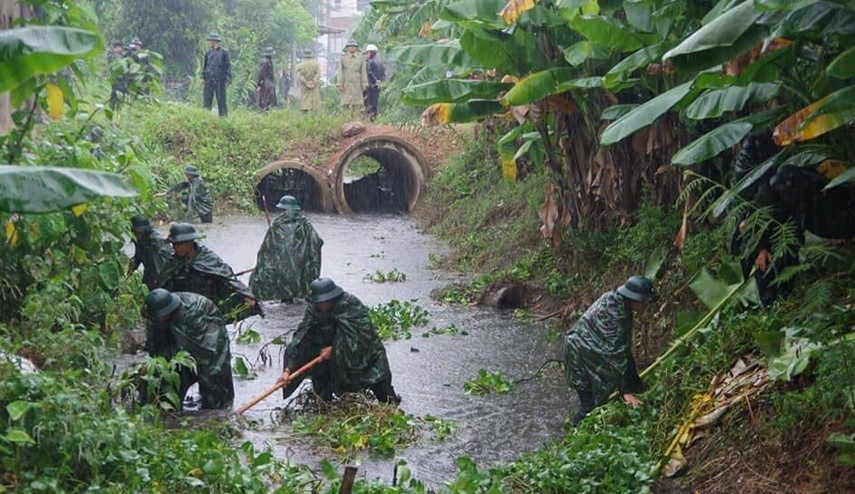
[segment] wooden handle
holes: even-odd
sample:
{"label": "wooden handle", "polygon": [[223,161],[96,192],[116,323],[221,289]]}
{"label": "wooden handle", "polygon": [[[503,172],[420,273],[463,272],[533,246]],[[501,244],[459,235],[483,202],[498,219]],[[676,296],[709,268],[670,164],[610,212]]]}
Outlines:
{"label": "wooden handle", "polygon": [[247,403],[236,410],[237,415],[241,415],[248,410],[269,396],[276,391],[289,384],[294,379],[302,375],[316,365],[321,362],[321,358],[319,355],[296,371],[291,374],[288,381],[278,383],[272,386],[253,398]]}

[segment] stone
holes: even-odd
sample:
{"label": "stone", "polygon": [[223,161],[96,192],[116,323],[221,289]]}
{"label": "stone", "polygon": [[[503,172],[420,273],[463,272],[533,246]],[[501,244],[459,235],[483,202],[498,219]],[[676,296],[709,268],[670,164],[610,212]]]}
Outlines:
{"label": "stone", "polygon": [[355,121],[344,124],[342,128],[341,135],[346,138],[352,137],[365,132],[366,128],[364,124],[358,121]]}

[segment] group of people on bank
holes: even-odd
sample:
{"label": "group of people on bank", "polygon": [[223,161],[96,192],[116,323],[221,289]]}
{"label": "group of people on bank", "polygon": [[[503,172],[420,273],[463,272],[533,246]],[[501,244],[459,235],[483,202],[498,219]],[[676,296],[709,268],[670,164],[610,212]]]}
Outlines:
{"label": "group of people on bank", "polygon": [[[231,267],[209,248],[198,242],[202,237],[191,223],[173,223],[165,240],[143,216],[131,218],[135,249],[129,268],[132,272],[142,265],[144,270],[143,280],[150,290],[145,300],[146,332],[146,351],[152,356],[171,358],[180,351],[187,351],[196,361],[195,369],[180,369],[179,397],[182,401],[192,384],[198,383],[202,408],[229,409],[234,399],[229,340],[226,325],[263,313],[261,302],[270,300],[291,303],[304,298],[309,303],[303,319],[286,350],[285,364],[280,380],[285,387],[285,398],[296,391],[304,377],[311,377],[313,391],[325,401],[343,393],[370,389],[380,402],[398,404],[400,399],[393,389],[391,372],[384,347],[363,303],[327,278],[320,278],[322,239],[301,212],[300,204],[293,196],[284,196],[275,208],[283,212],[272,222],[258,253],[257,262],[248,286],[241,282]],[[308,375],[293,380],[290,373],[317,357],[321,360]]]}

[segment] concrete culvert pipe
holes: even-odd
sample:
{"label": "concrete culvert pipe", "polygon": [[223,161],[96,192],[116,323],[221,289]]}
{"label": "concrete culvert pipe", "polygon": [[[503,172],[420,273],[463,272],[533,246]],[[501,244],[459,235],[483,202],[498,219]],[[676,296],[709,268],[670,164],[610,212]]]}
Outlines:
{"label": "concrete culvert pipe", "polygon": [[342,152],[333,169],[332,178],[332,194],[335,205],[339,212],[344,214],[363,213],[407,213],[413,210],[424,191],[428,169],[423,155],[409,143],[397,137],[379,135],[369,137],[355,142]]}
{"label": "concrete culvert pipe", "polygon": [[255,197],[256,203],[261,210],[265,210],[265,202],[268,210],[273,214],[275,206],[283,195],[292,195],[299,201],[304,211],[330,213],[335,213],[335,207],[326,177],[316,170],[296,161],[276,161],[266,166],[256,174],[255,187]]}

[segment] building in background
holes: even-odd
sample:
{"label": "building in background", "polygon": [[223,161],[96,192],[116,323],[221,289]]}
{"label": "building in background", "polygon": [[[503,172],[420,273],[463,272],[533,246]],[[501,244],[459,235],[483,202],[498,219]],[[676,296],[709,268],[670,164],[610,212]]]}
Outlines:
{"label": "building in background", "polygon": [[328,81],[332,81],[335,77],[338,67],[339,57],[350,34],[362,15],[368,7],[370,0],[322,0],[317,21],[319,29],[318,45],[321,49],[318,55],[318,60],[323,76]]}

